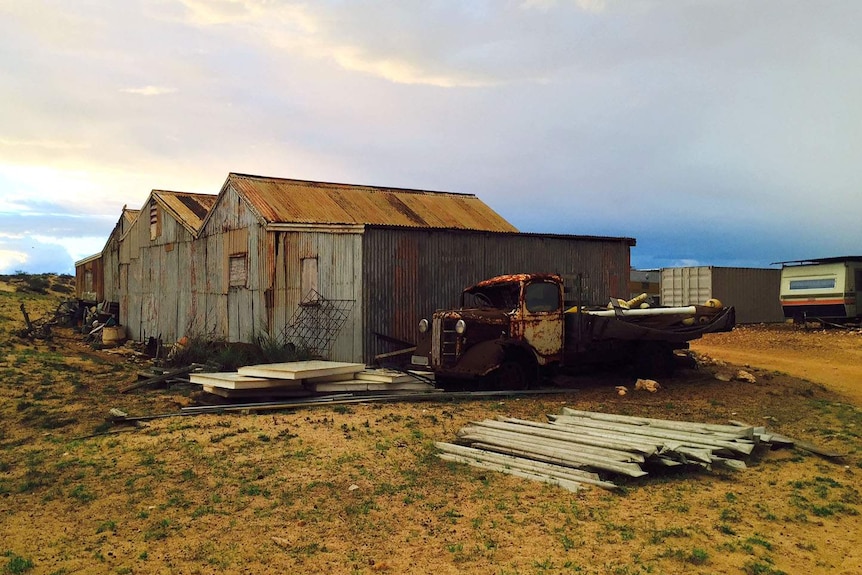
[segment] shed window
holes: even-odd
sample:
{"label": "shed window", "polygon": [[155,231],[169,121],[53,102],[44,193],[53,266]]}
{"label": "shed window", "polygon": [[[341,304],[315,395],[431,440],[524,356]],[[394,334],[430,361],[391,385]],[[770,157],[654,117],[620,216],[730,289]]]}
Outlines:
{"label": "shed window", "polygon": [[84,275],[84,291],[90,292],[94,291],[93,288],[93,272],[90,270],[85,270]]}
{"label": "shed window", "polygon": [[821,279],[793,280],[790,281],[790,290],[817,289],[834,289],[836,284],[836,278],[823,278]]}
{"label": "shed window", "polygon": [[553,283],[537,282],[527,286],[525,294],[525,302],[527,310],[531,312],[550,312],[558,310],[560,306],[560,298],[558,285]]}
{"label": "shed window", "polygon": [[245,287],[247,284],[248,275],[247,254],[238,254],[229,257],[229,287]]}
{"label": "shed window", "polygon": [[317,258],[301,258],[301,296],[303,299],[303,303],[316,303],[318,300],[318,262]]}

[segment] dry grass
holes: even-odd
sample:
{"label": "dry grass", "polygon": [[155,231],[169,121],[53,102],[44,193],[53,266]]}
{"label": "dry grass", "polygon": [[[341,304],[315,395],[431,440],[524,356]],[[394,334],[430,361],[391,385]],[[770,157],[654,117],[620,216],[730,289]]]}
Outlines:
{"label": "dry grass", "polygon": [[[817,384],[755,369],[760,384],[720,383],[707,372],[691,372],[663,382],[661,392],[616,395],[613,385],[634,383],[621,375],[576,378],[577,391],[537,399],[320,407],[289,412],[157,419],[138,429],[110,428],[103,422],[109,408],[118,407],[135,414],[171,412],[190,398],[162,390],[120,396],[116,389],[133,379],[137,366],[79,344],[71,330],[50,342],[24,342],[11,335],[20,325],[16,312],[22,296],[35,317],[57,305],[50,297],[0,291],[0,571],[12,573],[583,573],[606,574],[675,573],[859,573],[862,500],[856,487],[862,468],[861,412]],[[434,457],[433,441],[454,441],[456,431],[467,422],[502,414],[538,420],[565,405],[586,409],[715,422],[743,419],[850,454],[838,464],[796,449],[760,453],[746,472],[680,472],[625,482],[622,494],[593,489],[576,494],[507,476],[445,463]]]}

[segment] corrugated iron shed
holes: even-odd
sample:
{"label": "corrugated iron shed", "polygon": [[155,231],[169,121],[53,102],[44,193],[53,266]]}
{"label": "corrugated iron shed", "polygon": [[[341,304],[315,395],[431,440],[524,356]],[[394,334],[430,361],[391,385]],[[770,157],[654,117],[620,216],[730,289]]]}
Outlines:
{"label": "corrugated iron shed", "polygon": [[191,233],[196,236],[210,210],[219,196],[211,194],[203,194],[158,190],[152,190],[152,197],[168,211],[182,225]]}
{"label": "corrugated iron shed", "polygon": [[83,299],[89,301],[99,301],[104,297],[103,264],[103,255],[101,252],[75,262],[76,290],[76,298]]}
{"label": "corrugated iron shed", "polygon": [[102,252],[97,253],[77,261],[74,264],[76,268],[81,267],[87,264],[97,260],[102,257]]}
{"label": "corrugated iron shed", "polygon": [[387,225],[416,228],[460,229],[482,231],[513,232],[519,231],[474,195],[318,182],[230,173],[223,187],[231,187],[244,198],[263,223],[354,224]]}

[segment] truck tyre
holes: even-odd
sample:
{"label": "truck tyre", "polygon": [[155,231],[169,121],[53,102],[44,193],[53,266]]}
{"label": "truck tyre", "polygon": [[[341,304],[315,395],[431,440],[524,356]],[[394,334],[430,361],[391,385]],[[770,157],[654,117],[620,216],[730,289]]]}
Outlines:
{"label": "truck tyre", "polygon": [[538,377],[537,367],[534,361],[522,353],[520,354],[516,353],[507,358],[494,372],[495,388],[503,390],[525,390],[530,388],[536,381]]}
{"label": "truck tyre", "polygon": [[672,347],[663,342],[644,342],[636,347],[634,361],[635,375],[640,378],[645,378],[666,377],[672,375],[674,368],[674,355]]}

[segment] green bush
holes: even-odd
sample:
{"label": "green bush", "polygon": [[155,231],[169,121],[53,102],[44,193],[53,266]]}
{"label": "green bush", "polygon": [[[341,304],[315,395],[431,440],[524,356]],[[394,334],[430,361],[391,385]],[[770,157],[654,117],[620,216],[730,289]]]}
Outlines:
{"label": "green bush", "polygon": [[23,287],[24,291],[28,291],[40,294],[46,294],[48,289],[50,286],[50,281],[45,277],[38,275],[27,275],[25,274],[22,279],[24,280],[25,284]]}
{"label": "green bush", "polygon": [[34,567],[33,561],[27,558],[22,557],[12,552],[6,552],[5,554],[8,559],[5,569],[6,572],[14,574],[24,573],[24,572],[28,571]]}
{"label": "green bush", "polygon": [[311,359],[314,355],[303,349],[298,349],[293,346],[265,333],[260,333],[254,339],[254,343],[230,342],[204,335],[194,335],[183,338],[183,343],[174,345],[167,358],[167,366],[172,367],[183,367],[193,363],[218,365],[220,369],[231,371],[243,366],[264,363],[275,363]]}

